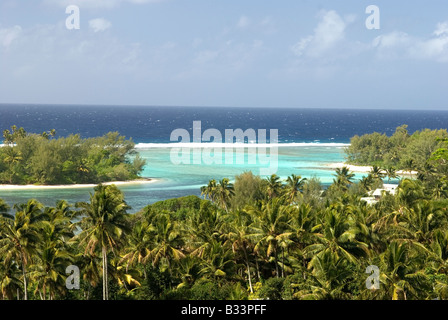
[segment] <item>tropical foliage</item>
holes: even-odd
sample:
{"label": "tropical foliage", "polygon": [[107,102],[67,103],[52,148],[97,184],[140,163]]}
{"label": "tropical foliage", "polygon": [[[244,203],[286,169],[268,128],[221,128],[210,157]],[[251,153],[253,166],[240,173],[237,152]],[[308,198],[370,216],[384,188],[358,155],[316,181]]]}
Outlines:
{"label": "tropical foliage", "polygon": [[[442,138],[424,152],[424,164],[419,157],[406,159],[402,157],[412,136],[407,135],[405,127],[399,127],[393,137],[376,136],[382,143],[401,147],[394,151],[392,147],[385,153],[404,165],[404,171],[418,169],[418,175],[398,176],[395,167],[374,165],[367,175],[357,180],[347,167],[336,169],[332,185],[324,187],[317,178],[304,179],[295,173],[283,179],[276,175],[261,177],[246,171],[233,179],[212,180],[200,189],[202,197],[192,196],[166,200],[149,205],[131,216],[123,193],[115,186],[98,185],[90,195],[89,201],[72,205],[60,200],[54,207],[46,207],[32,198],[27,203],[10,205],[0,199],[0,298],[5,299],[236,299],[387,299],[405,300],[426,299],[448,299],[448,151],[446,139]],[[4,177],[18,177],[22,171],[17,163],[29,156],[19,148],[19,140],[51,141],[51,131],[45,138],[27,134],[21,129],[5,134],[16,146],[1,152],[7,164],[2,168],[8,172]],[[376,203],[369,204],[362,199],[387,182],[398,180],[398,187],[394,193],[384,193]],[[80,273],[79,290],[67,286],[69,266],[76,266]],[[414,136],[417,142],[419,136],[434,137],[433,133],[425,131]],[[375,287],[371,283],[372,271],[377,269]]]}
{"label": "tropical foliage", "polygon": [[[207,199],[191,196],[154,203],[133,215],[126,214],[128,208],[122,192],[114,186],[97,185],[88,202],[71,206],[63,200],[54,207],[45,207],[35,200],[9,208],[6,203],[0,202],[3,216],[0,221],[0,284],[2,299],[425,299],[448,299],[448,231],[448,200],[443,192],[438,199],[433,199],[433,192],[421,180],[401,179],[396,195],[385,195],[377,204],[369,205],[360,199],[367,192],[362,181],[354,181],[349,171],[340,168],[335,174],[334,183],[326,190],[314,179],[305,180],[294,174],[284,180],[274,176],[263,179],[246,172],[236,178],[233,184],[227,179],[212,182],[201,190]],[[66,269],[71,264],[80,269],[80,290],[66,288],[67,276]],[[377,266],[379,271],[379,290],[368,289],[366,281],[370,274],[365,272],[369,266]],[[246,204],[233,199],[251,194]]]}
{"label": "tropical foliage", "polygon": [[135,153],[133,140],[127,140],[116,132],[111,132],[101,137],[84,139],[77,135],[71,135],[67,137],[55,138],[56,132],[52,130],[38,134],[32,134],[14,126],[9,130],[3,130],[3,141],[5,146],[0,149],[0,183],[7,184],[61,184],[94,183],[113,181],[122,181],[137,178],[146,162]]}

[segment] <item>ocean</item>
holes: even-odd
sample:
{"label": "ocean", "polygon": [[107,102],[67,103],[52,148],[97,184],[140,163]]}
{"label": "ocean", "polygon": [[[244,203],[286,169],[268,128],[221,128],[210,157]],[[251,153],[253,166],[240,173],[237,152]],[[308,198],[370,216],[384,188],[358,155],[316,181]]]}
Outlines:
{"label": "ocean", "polygon": [[[194,164],[195,152],[200,153],[202,149],[191,149],[190,162],[177,164],[173,160],[173,153],[171,135],[176,129],[189,133],[190,142],[194,137],[193,125],[195,121],[200,121],[202,135],[207,132],[221,133],[224,140],[226,130],[253,129],[256,136],[255,141],[245,141],[251,143],[261,142],[260,130],[266,130],[266,144],[273,144],[272,136],[273,130],[278,130],[278,156],[272,169],[283,179],[293,173],[307,178],[318,177],[324,185],[331,184],[334,170],[325,168],[325,164],[344,161],[344,146],[348,145],[352,136],[375,132],[385,133],[390,136],[398,125],[407,124],[410,132],[426,128],[435,129],[448,128],[448,112],[431,110],[384,110],[324,109],[248,108],[128,106],[50,105],[16,105],[0,104],[0,127],[2,131],[14,125],[24,127],[26,131],[38,133],[55,128],[58,137],[79,133],[83,138],[99,136],[111,131],[117,131],[128,138],[132,138],[140,155],[148,161],[142,176],[154,178],[159,182],[141,185],[119,186],[125,194],[127,203],[133,208],[129,212],[136,212],[148,204],[161,200],[193,194],[200,195],[199,188],[207,183],[211,179],[233,178],[238,174],[250,170],[257,174],[261,174],[268,164],[260,162],[260,149],[256,149],[258,158],[255,162],[249,160],[248,147],[244,151],[242,164],[237,162],[238,153],[234,150],[228,164],[225,160],[225,151],[211,163]],[[54,205],[57,200],[65,199],[72,203],[79,201],[88,201],[90,189],[74,189],[53,190],[1,190],[0,196],[10,204],[25,202],[31,198],[35,198],[47,205]],[[217,149],[210,155],[218,156]],[[361,178],[363,174],[357,174],[356,178]]]}

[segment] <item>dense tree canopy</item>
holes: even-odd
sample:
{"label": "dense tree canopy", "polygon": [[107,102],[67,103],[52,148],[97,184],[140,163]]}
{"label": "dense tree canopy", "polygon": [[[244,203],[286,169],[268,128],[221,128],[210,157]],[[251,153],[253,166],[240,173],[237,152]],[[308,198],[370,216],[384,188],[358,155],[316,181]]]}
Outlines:
{"label": "dense tree canopy", "polygon": [[[46,207],[35,200],[11,206],[0,199],[0,299],[268,299],[273,300],[286,299],[448,299],[448,197],[446,132],[432,133],[425,130],[410,137],[402,126],[391,138],[376,134],[368,138],[355,138],[361,141],[381,140],[382,144],[376,144],[376,154],[394,154],[409,167],[416,163],[420,173],[412,177],[400,177],[395,194],[384,193],[376,203],[369,204],[362,199],[385,182],[397,179],[394,166],[381,170],[377,165],[360,180],[355,180],[352,172],[345,166],[336,170],[332,184],[325,189],[317,178],[302,179],[300,175],[292,174],[285,179],[275,175],[263,178],[246,171],[233,179],[212,180],[201,188],[203,198],[191,196],[167,200],[148,205],[136,214],[130,215],[123,193],[115,186],[98,185],[90,196],[90,201],[73,205],[61,200],[53,207]],[[66,288],[67,266],[77,266],[80,271],[80,290]],[[416,146],[425,161],[422,168],[418,156],[411,158],[404,157],[410,144]],[[119,137],[106,136],[89,145],[94,149],[97,145],[108,146]],[[16,130],[24,142],[33,139],[51,141]],[[370,282],[371,270],[377,270],[376,287]],[[22,152],[14,158],[27,158],[26,149],[13,148]],[[102,147],[92,154],[101,155],[110,150]],[[423,142],[421,135],[432,141]],[[364,146],[369,149],[373,141]]]}
{"label": "dense tree canopy", "polygon": [[61,184],[94,183],[129,180],[137,178],[146,163],[135,153],[133,140],[127,140],[117,132],[111,132],[101,137],[84,139],[77,135],[72,135],[55,139],[56,132],[53,130],[39,134],[27,133],[24,129],[13,126],[10,130],[3,130],[3,139],[5,146],[0,149],[0,183],[17,184]]}
{"label": "dense tree canopy", "polygon": [[[272,299],[448,299],[448,232],[447,194],[442,191],[437,199],[423,181],[416,179],[401,179],[396,195],[385,194],[377,204],[369,205],[360,198],[368,193],[363,181],[351,181],[350,172],[343,168],[335,173],[334,183],[324,191],[317,179],[301,180],[297,174],[283,180],[275,176],[263,179],[247,172],[237,177],[231,189],[227,180],[211,184],[205,200],[194,196],[166,200],[149,205],[136,214],[128,215],[124,195],[114,186],[98,186],[91,195],[90,201],[72,206],[61,200],[55,207],[46,207],[34,200],[13,206],[14,215],[8,214],[8,205],[1,201],[3,216],[0,220],[0,286],[2,299]],[[68,275],[64,272],[68,265],[77,265],[81,271],[80,290],[70,290],[64,285]],[[379,289],[373,290],[366,286],[368,266],[376,266],[379,271]],[[248,202],[241,201],[247,196]]]}
{"label": "dense tree canopy", "polygon": [[362,136],[357,135],[351,138],[350,146],[346,148],[347,161],[352,164],[363,165],[376,165],[383,168],[389,167],[393,167],[399,170],[412,170],[424,168],[433,153],[439,149],[446,147],[446,141],[448,134],[446,129],[434,130],[426,129],[409,134],[406,124],[396,128],[395,133],[389,137],[384,134],[378,133],[367,134]]}

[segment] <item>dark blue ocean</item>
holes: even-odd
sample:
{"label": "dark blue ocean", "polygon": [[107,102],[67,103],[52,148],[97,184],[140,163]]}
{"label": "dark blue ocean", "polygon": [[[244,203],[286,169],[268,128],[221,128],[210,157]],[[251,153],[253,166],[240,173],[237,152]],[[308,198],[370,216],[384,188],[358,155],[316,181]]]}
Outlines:
{"label": "dark blue ocean", "polygon": [[[397,126],[407,124],[410,132],[426,128],[435,129],[444,129],[448,127],[448,111],[322,109],[246,108],[166,107],[121,106],[32,105],[0,105],[0,130],[8,129],[13,125],[24,127],[26,131],[37,133],[55,129],[58,137],[79,133],[84,138],[99,136],[111,131],[116,131],[137,143],[137,149],[141,156],[148,161],[142,176],[153,178],[158,182],[145,185],[120,186],[134,212],[153,202],[165,199],[193,194],[200,195],[199,188],[211,179],[233,178],[238,174],[250,170],[257,174],[261,164],[215,163],[206,165],[184,164],[173,164],[169,148],[162,146],[170,141],[170,135],[174,129],[183,129],[192,132],[193,121],[201,121],[202,131],[212,128],[224,133],[226,129],[267,129],[277,129],[280,146],[276,163],[276,173],[283,179],[292,173],[307,177],[317,177],[325,186],[332,182],[334,169],[325,168],[326,164],[344,162],[343,144],[347,144],[352,136],[375,132],[385,133],[391,135]],[[5,199],[10,205],[35,198],[47,205],[54,205],[57,200],[66,199],[72,203],[89,200],[89,189],[66,189],[0,190],[0,198]],[[362,174],[355,176],[361,178]]]}
{"label": "dark blue ocean", "polygon": [[110,131],[117,131],[121,134],[131,138],[137,143],[156,143],[169,142],[171,132],[177,128],[191,129],[193,121],[200,120],[204,129],[215,128],[222,132],[226,129],[279,129],[279,142],[337,142],[348,143],[351,136],[377,131],[391,135],[397,126],[407,124],[410,132],[425,128],[436,129],[448,127],[448,111],[393,110],[316,109],[254,108],[172,107],[113,106],[41,105],[14,105],[0,104],[0,130],[8,129],[12,125],[23,127],[29,132],[39,133],[55,128],[59,137],[79,133],[83,138],[102,135]]}

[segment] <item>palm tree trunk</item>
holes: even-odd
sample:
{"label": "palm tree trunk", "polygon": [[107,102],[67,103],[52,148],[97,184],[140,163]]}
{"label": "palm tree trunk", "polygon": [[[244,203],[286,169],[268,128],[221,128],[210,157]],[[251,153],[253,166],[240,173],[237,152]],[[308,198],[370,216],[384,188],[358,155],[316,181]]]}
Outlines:
{"label": "palm tree trunk", "polygon": [[252,293],[253,293],[252,281],[251,280],[250,268],[249,261],[246,249],[244,246],[243,249],[245,255],[247,270],[249,285],[251,294]]}
{"label": "palm tree trunk", "polygon": [[107,256],[106,247],[104,246],[103,245],[102,250],[103,276],[103,300],[108,300],[108,295],[107,276]]}
{"label": "palm tree trunk", "polygon": [[26,272],[26,268],[25,261],[23,253],[22,254],[22,271],[23,275],[24,289],[24,300],[27,300],[27,285]]}
{"label": "palm tree trunk", "polygon": [[257,258],[255,256],[256,268],[257,272],[258,282],[262,281],[261,280],[260,272]]}

